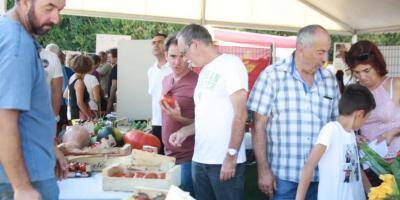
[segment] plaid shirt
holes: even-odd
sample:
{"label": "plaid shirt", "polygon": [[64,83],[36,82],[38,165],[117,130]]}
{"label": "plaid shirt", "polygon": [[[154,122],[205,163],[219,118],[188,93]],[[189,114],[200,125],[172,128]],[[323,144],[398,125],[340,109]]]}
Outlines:
{"label": "plaid shirt", "polygon": [[[266,128],[268,143],[267,147],[269,163],[274,175],[280,179],[289,181],[300,182],[300,172],[306,161],[311,150],[315,143],[321,129],[327,122],[335,120],[338,115],[338,109],[339,91],[335,76],[329,71],[324,69],[320,69],[316,72],[312,87],[310,89],[304,82],[294,67],[293,55],[268,67],[260,74],[251,92],[248,102],[248,108],[250,110],[269,117]],[[311,181],[318,181],[318,173],[316,170]]]}

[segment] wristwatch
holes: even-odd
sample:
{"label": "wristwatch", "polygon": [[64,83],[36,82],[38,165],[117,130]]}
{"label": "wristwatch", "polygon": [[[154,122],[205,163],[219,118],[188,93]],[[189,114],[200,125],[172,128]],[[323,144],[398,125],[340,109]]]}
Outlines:
{"label": "wristwatch", "polygon": [[237,150],[233,148],[228,148],[228,152],[227,152],[229,156],[236,156],[237,154]]}

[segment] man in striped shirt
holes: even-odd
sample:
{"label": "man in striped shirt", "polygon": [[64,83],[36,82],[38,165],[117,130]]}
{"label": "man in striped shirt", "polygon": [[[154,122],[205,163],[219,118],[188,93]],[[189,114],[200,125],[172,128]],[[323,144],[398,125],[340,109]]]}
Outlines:
{"label": "man in striped shirt", "polygon": [[[250,95],[248,102],[248,108],[253,112],[255,129],[253,133],[253,144],[258,166],[258,182],[260,190],[274,199],[295,199],[296,192],[301,170],[316,140],[320,130],[327,122],[335,120],[338,114],[338,106],[339,92],[335,76],[327,70],[321,67],[326,61],[331,44],[331,40],[327,31],[321,25],[310,25],[299,30],[295,52],[289,57],[266,68],[259,76]],[[315,171],[306,199],[317,199],[318,175]]]}

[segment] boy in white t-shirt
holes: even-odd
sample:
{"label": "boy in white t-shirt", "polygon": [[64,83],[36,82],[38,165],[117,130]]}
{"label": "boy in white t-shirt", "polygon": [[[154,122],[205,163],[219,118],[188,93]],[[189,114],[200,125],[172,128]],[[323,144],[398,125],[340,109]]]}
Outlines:
{"label": "boy in white t-shirt", "polygon": [[373,96],[368,89],[358,84],[351,84],[346,89],[339,102],[339,116],[336,122],[330,122],[322,128],[318,137],[316,144],[311,152],[307,162],[302,170],[300,182],[297,191],[296,199],[299,200],[305,199],[306,194],[313,172],[318,163],[319,173],[318,200],[361,200],[366,199],[362,183],[361,171],[359,157],[354,130],[358,130],[363,124],[369,116],[369,112],[374,109],[376,105]]}

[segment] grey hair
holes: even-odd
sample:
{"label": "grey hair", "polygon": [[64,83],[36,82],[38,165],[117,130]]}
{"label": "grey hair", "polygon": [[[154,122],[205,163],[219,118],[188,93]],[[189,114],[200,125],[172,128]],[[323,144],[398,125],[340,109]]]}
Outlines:
{"label": "grey hair", "polygon": [[53,43],[51,43],[47,45],[45,49],[52,52],[57,55],[59,54],[60,50],[60,48],[58,47],[59,46]]}
{"label": "grey hair", "polygon": [[200,25],[196,24],[189,24],[181,29],[177,35],[176,38],[182,38],[184,41],[186,45],[191,45],[193,40],[198,40],[203,42],[207,45],[212,45],[212,38],[210,34],[206,28]]}
{"label": "grey hair", "polygon": [[314,37],[318,29],[322,30],[328,34],[328,33],[326,29],[320,25],[315,24],[313,25],[309,25],[304,27],[299,30],[297,35],[296,46],[298,46],[301,44],[307,47],[309,47],[313,45],[314,41]]}

